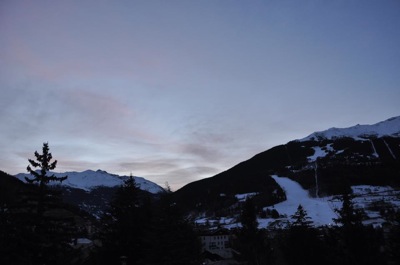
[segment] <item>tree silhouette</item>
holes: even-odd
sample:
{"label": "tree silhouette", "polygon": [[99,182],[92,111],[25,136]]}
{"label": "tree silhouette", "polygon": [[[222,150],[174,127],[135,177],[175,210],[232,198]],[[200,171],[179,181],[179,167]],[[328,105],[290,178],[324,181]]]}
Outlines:
{"label": "tree silhouette", "polygon": [[243,206],[241,215],[240,216],[240,220],[242,227],[237,236],[237,240],[233,244],[236,249],[240,254],[236,257],[239,261],[244,262],[251,265],[260,264],[270,263],[272,259],[272,251],[271,244],[269,240],[268,235],[265,231],[258,229],[257,212],[254,203],[253,199],[247,198]]}
{"label": "tree silhouette", "polygon": [[309,228],[312,226],[313,222],[311,219],[311,217],[309,217],[306,211],[300,203],[295,214],[291,216],[291,218],[293,221],[291,225],[292,226],[305,228]]}
{"label": "tree silhouette", "polygon": [[[40,187],[44,187],[51,181],[57,181],[61,182],[67,179],[67,176],[61,177],[56,177],[54,174],[49,176],[47,174],[50,170],[54,170],[57,164],[57,160],[52,161],[52,155],[49,151],[49,147],[48,143],[43,143],[42,154],[39,154],[36,150],[34,154],[37,161],[28,158],[30,165],[27,166],[27,170],[33,177],[32,179],[25,177],[26,181],[31,184],[38,183]],[[31,166],[34,168],[40,168],[40,171],[38,172],[31,168]]]}
{"label": "tree silhouette", "polygon": [[301,204],[300,203],[295,213],[291,216],[292,222],[287,229],[283,231],[281,242],[281,247],[285,260],[289,265],[294,264],[298,265],[313,264],[327,264],[326,261],[322,242],[319,238],[317,229],[313,226],[313,222]]}
{"label": "tree silhouette", "polygon": [[141,239],[141,234],[144,228],[139,226],[141,225],[140,218],[141,218],[138,199],[138,189],[132,174],[118,189],[110,205],[110,209],[103,218],[104,227],[102,255],[104,264],[114,264],[118,262],[121,256],[125,256],[127,258],[126,262],[134,265],[139,256]]}
{"label": "tree silhouette", "polygon": [[147,239],[151,240],[151,247],[149,250],[147,262],[143,264],[150,265],[156,265],[160,264],[169,265],[179,265],[200,264],[201,244],[196,232],[195,232],[191,223],[182,213],[180,209],[173,200],[170,193],[161,194],[154,208],[154,217],[152,221],[152,228]]}
{"label": "tree silhouette", "polygon": [[356,209],[354,205],[353,198],[354,197],[349,194],[343,194],[341,198],[342,203],[342,207],[339,209],[335,209],[335,211],[338,215],[338,218],[335,218],[334,221],[337,224],[341,225],[347,229],[347,228],[357,226],[362,226],[362,223],[363,213],[360,209]]}
{"label": "tree silhouette", "polygon": [[[36,161],[32,159],[28,159],[29,163],[27,170],[32,176],[32,178],[25,178],[28,183],[32,185],[31,189],[22,195],[20,204],[16,216],[18,220],[17,222],[19,226],[25,233],[26,244],[31,244],[29,254],[32,264],[63,264],[68,262],[66,257],[71,258],[72,249],[70,245],[75,229],[74,219],[72,215],[63,209],[63,206],[59,192],[49,188],[48,185],[51,181],[61,182],[67,178],[67,176],[61,177],[57,177],[53,175],[48,175],[48,171],[56,169],[57,160],[52,162],[52,155],[49,151],[49,147],[48,143],[43,143],[42,154],[35,152]],[[37,172],[32,168],[40,168]]]}
{"label": "tree silhouette", "polygon": [[[56,265],[71,264],[72,260],[78,261],[75,251],[72,249],[71,244],[76,229],[74,219],[75,215],[62,203],[60,194],[47,185],[52,181],[61,181],[66,179],[67,177],[58,178],[53,175],[48,177],[48,171],[55,169],[57,161],[52,162],[52,156],[49,150],[48,143],[43,143],[43,154],[35,153],[36,160],[28,159],[30,164],[27,168],[28,172],[32,174],[32,178],[26,178],[28,184],[20,183],[17,189],[8,193],[9,197],[5,196],[7,207],[0,207],[0,248],[2,252],[0,259],[1,264],[29,265],[58,264]],[[37,172],[31,168],[40,168]]]}
{"label": "tree silhouette", "polygon": [[345,193],[341,198],[342,204],[342,208],[335,210],[339,217],[333,220],[339,225],[337,236],[339,251],[340,263],[345,265],[350,264],[354,265],[361,264],[365,265],[380,264],[384,264],[380,247],[382,238],[378,231],[371,227],[364,226],[362,222],[364,213],[361,209],[357,209],[354,205],[353,196]]}

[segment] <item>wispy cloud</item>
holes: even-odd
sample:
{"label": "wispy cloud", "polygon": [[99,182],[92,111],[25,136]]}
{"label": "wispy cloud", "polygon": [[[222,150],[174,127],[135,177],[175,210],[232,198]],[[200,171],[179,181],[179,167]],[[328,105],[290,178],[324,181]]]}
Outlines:
{"label": "wispy cloud", "polygon": [[182,168],[177,170],[165,172],[164,174],[156,175],[144,175],[149,179],[155,181],[161,185],[167,183],[169,184],[172,190],[176,190],[187,184],[188,184],[188,179],[190,179],[190,182],[213,176],[221,171],[220,169],[209,167],[188,167],[186,168]]}
{"label": "wispy cloud", "polygon": [[22,1],[1,2],[0,15],[0,125],[0,148],[4,154],[0,161],[0,168],[15,173],[25,170],[27,159],[48,140],[62,170],[99,168],[115,173],[148,176],[151,180],[178,186],[196,179],[213,175],[273,146],[334,126],[345,127],[360,123],[373,123],[399,114],[399,53],[400,39],[397,34],[399,22],[397,3],[376,4],[362,3],[349,6],[321,3],[312,6],[275,3],[252,5],[206,1],[175,1],[168,3],[125,1],[111,4],[107,1]]}

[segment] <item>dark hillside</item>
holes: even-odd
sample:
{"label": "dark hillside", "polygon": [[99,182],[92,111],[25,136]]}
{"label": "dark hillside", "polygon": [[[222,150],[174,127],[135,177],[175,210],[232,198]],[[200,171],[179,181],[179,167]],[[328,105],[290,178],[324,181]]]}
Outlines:
{"label": "dark hillside", "polygon": [[255,201],[259,202],[259,206],[271,205],[284,199],[283,191],[270,176],[274,174],[289,177],[297,182],[310,192],[310,196],[322,196],[340,194],[351,191],[350,186],[355,185],[383,185],[400,186],[400,139],[395,137],[372,138],[358,139],[344,137],[331,140],[326,139],[303,141],[292,141],[285,145],[278,146],[256,155],[252,158],[237,165],[228,170],[209,178],[190,183],[174,193],[174,200],[185,209],[195,209],[199,211],[208,210],[215,213],[217,209],[225,209],[235,207],[236,199],[235,194],[258,192]]}
{"label": "dark hillside", "polygon": [[26,190],[26,186],[23,182],[12,176],[2,171],[0,171],[0,206],[7,205],[14,203],[17,199],[19,194],[24,190]]}
{"label": "dark hillside", "polygon": [[248,160],[241,163],[228,170],[218,174],[213,177],[190,183],[174,193],[174,200],[186,209],[208,209],[214,206],[216,207],[225,203],[235,201],[234,196],[236,194],[255,192],[261,193],[264,198],[265,205],[270,205],[282,200],[273,191],[278,190],[278,194],[283,194],[280,188],[276,183],[269,175],[283,167],[289,164],[291,159],[288,154],[286,146],[281,145],[261,153]]}

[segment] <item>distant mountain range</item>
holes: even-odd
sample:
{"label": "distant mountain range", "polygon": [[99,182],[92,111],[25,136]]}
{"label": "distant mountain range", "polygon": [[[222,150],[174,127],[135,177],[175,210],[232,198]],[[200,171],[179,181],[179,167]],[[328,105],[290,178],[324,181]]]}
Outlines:
{"label": "distant mountain range", "polygon": [[[111,174],[105,171],[99,170],[95,171],[91,170],[87,170],[82,172],[67,172],[61,173],[49,172],[49,174],[53,174],[57,177],[68,176],[66,180],[61,183],[61,186],[77,189],[81,189],[88,192],[96,188],[101,187],[114,187],[122,185],[124,181],[130,177],[128,176],[120,176],[115,174]],[[160,192],[164,192],[164,189],[155,183],[140,177],[135,176],[134,178],[136,183],[141,190],[149,192],[155,194]],[[25,177],[31,178],[31,175],[27,173],[20,173],[14,176],[24,182],[25,182]],[[58,185],[60,183],[55,183]]]}
{"label": "distant mountain range", "polygon": [[[260,214],[259,225],[265,227],[286,223],[299,204],[303,205],[317,225],[331,224],[334,216],[333,209],[339,207],[337,196],[344,193],[354,193],[357,206],[367,210],[367,222],[374,223],[382,222],[381,212],[388,208],[400,208],[400,116],[372,125],[358,125],[347,128],[335,128],[313,133],[302,139],[295,140],[272,148],[212,177],[190,183],[172,194],[172,200],[195,219],[198,224],[213,223],[229,228],[236,227],[242,203],[248,197],[252,197]],[[111,174],[101,170],[87,170],[82,172],[55,173],[57,177],[68,175],[68,179],[60,186],[62,190],[65,201],[76,205],[98,218],[108,206],[116,190],[128,177]],[[144,194],[155,196],[165,190],[153,182],[136,176],[135,181]],[[24,181],[27,174],[17,174],[17,178]]]}
{"label": "distant mountain range", "polygon": [[[64,201],[74,205],[96,217],[99,218],[108,207],[117,189],[123,184],[125,180],[129,178],[128,176],[120,176],[115,174],[111,174],[105,171],[99,170],[95,171],[91,170],[87,170],[82,172],[69,172],[59,173],[49,172],[49,174],[53,174],[58,177],[67,176],[69,177],[60,184],[58,183],[50,183],[61,190]],[[161,193],[166,192],[163,188],[152,182],[141,177],[134,176],[134,178],[137,185],[141,192],[140,196],[147,196],[154,197]],[[25,177],[31,177],[31,175],[24,173],[21,173],[14,176],[25,183]]]}

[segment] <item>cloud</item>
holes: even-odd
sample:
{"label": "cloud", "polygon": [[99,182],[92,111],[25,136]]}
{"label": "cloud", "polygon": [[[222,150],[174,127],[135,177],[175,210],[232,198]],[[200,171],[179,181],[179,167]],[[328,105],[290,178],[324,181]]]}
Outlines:
{"label": "cloud", "polygon": [[145,175],[144,177],[156,182],[160,185],[167,183],[169,184],[173,191],[178,189],[191,182],[215,175],[221,171],[220,169],[211,167],[203,166],[196,166],[192,167],[183,168],[167,172],[161,175]]}
{"label": "cloud", "polygon": [[124,171],[127,171],[138,172],[134,174],[138,174],[140,172],[152,172],[149,174],[159,174],[170,171],[175,170],[176,170],[181,166],[183,162],[178,159],[150,159],[146,160],[145,158],[140,158],[139,161],[129,162],[123,162],[119,163],[119,168]]}

